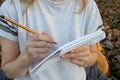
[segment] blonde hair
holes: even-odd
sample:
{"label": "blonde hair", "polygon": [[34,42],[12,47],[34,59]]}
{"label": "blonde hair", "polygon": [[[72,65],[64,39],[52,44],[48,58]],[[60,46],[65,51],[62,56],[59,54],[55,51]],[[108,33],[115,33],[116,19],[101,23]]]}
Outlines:
{"label": "blonde hair", "polygon": [[[85,10],[86,6],[87,6],[88,0],[76,0],[81,3],[82,3],[82,8],[77,12],[74,13],[79,14],[84,10]],[[32,6],[32,3],[33,5],[36,0],[20,0],[20,1],[25,3],[27,5],[26,8],[23,13],[25,13],[30,6]],[[13,0],[10,1],[13,2]]]}
{"label": "blonde hair", "polygon": [[83,13],[81,12],[85,10],[89,0],[77,0],[79,4],[80,2],[82,6],[82,8],[78,11],[74,13],[78,14]]}

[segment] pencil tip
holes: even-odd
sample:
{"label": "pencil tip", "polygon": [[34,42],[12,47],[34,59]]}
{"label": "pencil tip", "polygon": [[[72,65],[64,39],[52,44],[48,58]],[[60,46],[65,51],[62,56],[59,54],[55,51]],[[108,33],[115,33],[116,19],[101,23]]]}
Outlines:
{"label": "pencil tip", "polygon": [[6,17],[2,15],[0,17],[4,19]]}
{"label": "pencil tip", "polygon": [[54,41],[53,43],[57,45],[56,41],[55,43]]}

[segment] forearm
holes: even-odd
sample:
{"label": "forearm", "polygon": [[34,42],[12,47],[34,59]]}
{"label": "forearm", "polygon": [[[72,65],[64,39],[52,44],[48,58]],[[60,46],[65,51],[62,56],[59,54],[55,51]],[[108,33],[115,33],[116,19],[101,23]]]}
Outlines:
{"label": "forearm", "polygon": [[18,42],[9,40],[5,38],[1,38],[2,41],[1,42],[5,44],[2,44],[2,68],[5,73],[8,77],[14,79],[12,78],[21,77],[27,74],[28,69],[31,64],[32,66],[32,63],[38,61],[39,59],[39,61],[49,55],[50,51],[54,41],[47,33],[43,33],[45,34],[35,35],[31,35],[28,39],[26,43],[26,47],[24,51],[25,52],[19,53],[21,52],[19,47],[19,43]]}
{"label": "forearm", "polygon": [[[12,79],[14,79],[14,78],[23,76],[27,74],[28,68],[30,64],[30,62],[25,58],[25,54],[21,54],[18,58],[13,61],[6,63],[8,64],[2,65],[3,72],[4,71],[6,75],[6,76]],[[29,63],[29,64],[28,65],[28,63]]]}

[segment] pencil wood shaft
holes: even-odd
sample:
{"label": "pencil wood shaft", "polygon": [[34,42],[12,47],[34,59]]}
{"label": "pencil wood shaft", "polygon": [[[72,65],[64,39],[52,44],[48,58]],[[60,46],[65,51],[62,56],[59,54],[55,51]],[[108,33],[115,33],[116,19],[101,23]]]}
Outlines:
{"label": "pencil wood shaft", "polygon": [[4,19],[12,23],[21,28],[22,28],[27,31],[32,33],[33,34],[38,34],[38,33],[22,25],[10,19],[5,17]]}
{"label": "pencil wood shaft", "polygon": [[[18,23],[2,15],[0,17],[12,23],[13,24],[14,24],[19,27],[27,31],[32,33],[33,34],[38,34],[38,33],[29,28]],[[55,42],[51,42],[54,44],[58,44]],[[47,41],[45,41],[50,43],[52,43],[48,41]]]}

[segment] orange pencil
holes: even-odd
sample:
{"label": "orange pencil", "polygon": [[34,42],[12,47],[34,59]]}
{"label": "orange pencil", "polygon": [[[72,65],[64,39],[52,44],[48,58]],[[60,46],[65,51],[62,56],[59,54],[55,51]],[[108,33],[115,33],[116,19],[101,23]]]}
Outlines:
{"label": "orange pencil", "polygon": [[33,34],[38,34],[38,33],[22,25],[6,17],[2,15],[0,16],[3,20],[4,19],[12,23],[21,28],[22,28],[27,31],[32,33]]}
{"label": "orange pencil", "polygon": [[[36,32],[29,28],[18,23],[2,15],[0,16],[3,20],[4,19],[10,22],[23,29],[27,31],[32,33],[33,34],[40,34]],[[54,42],[52,43],[56,44],[58,43]],[[47,42],[48,42],[48,41],[47,40]]]}

